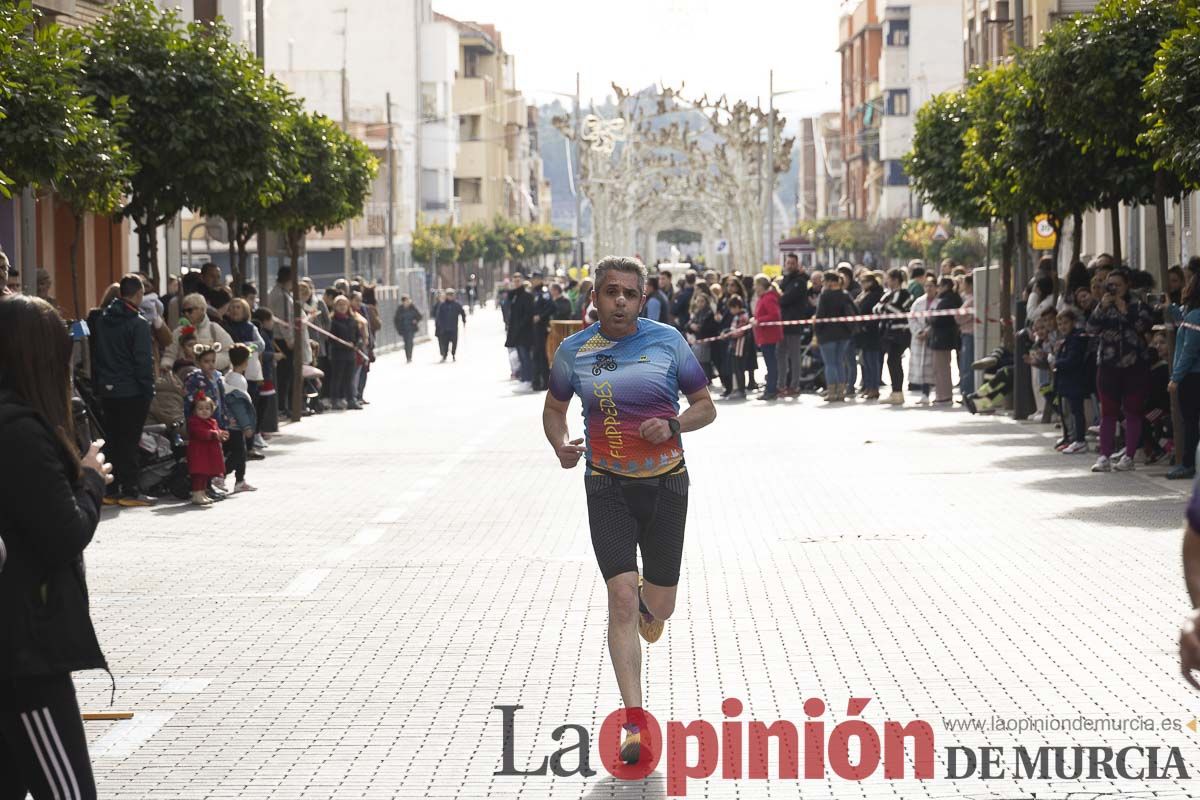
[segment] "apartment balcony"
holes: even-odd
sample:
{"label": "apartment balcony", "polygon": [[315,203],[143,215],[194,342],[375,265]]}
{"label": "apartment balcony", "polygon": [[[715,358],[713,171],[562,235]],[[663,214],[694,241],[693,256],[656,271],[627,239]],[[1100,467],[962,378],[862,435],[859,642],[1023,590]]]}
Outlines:
{"label": "apartment balcony", "polygon": [[494,89],[491,78],[485,77],[470,78],[460,77],[454,83],[452,99],[454,114],[486,114],[491,109],[487,108],[494,102]]}
{"label": "apartment balcony", "polygon": [[466,141],[460,143],[455,168],[455,176],[461,178],[483,178],[487,176],[487,149],[490,143],[483,141]]}

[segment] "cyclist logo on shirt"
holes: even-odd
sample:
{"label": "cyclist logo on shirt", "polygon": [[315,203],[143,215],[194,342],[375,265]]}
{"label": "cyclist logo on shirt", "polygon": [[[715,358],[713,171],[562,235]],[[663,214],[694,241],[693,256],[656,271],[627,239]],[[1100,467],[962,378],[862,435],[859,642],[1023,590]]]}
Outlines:
{"label": "cyclist logo on shirt", "polygon": [[607,354],[598,354],[591,371],[594,376],[601,376],[602,370],[615,371],[617,365],[614,356]]}

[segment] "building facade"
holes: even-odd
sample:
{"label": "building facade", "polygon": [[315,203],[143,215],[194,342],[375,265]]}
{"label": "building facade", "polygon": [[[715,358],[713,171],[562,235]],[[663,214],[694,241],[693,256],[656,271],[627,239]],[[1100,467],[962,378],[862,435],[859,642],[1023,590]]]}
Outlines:
{"label": "building facade", "polygon": [[878,216],[887,219],[922,217],[921,202],[909,188],[909,180],[903,166],[903,158],[911,150],[914,113],[934,95],[962,86],[963,77],[958,39],[962,26],[962,0],[900,0],[886,4],[883,16],[882,47],[879,70],[881,93],[879,136],[879,156],[882,175]]}
{"label": "building facade", "polygon": [[527,220],[539,213],[530,186],[530,162],[536,143],[536,131],[531,144],[527,106],[515,83],[515,58],[504,50],[501,35],[493,25],[460,21],[439,14],[435,17],[456,27],[458,35],[458,66],[453,90],[454,104],[458,118],[458,157],[455,169],[454,194],[458,218],[461,223],[488,222],[497,216]]}
{"label": "building facade", "polygon": [[882,47],[882,27],[877,15],[876,0],[860,0],[853,10],[839,19],[841,68],[841,122],[846,216],[856,219],[870,219],[877,215],[881,175],[879,136],[879,64]]}

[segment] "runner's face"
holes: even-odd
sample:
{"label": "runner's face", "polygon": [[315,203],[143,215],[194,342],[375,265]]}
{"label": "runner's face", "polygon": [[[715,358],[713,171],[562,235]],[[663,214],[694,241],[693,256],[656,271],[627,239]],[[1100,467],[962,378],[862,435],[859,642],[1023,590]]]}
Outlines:
{"label": "runner's face", "polygon": [[615,336],[622,336],[636,329],[638,315],[646,298],[638,288],[638,277],[635,273],[615,271],[609,273],[600,289],[593,291],[593,302],[599,315],[602,329]]}

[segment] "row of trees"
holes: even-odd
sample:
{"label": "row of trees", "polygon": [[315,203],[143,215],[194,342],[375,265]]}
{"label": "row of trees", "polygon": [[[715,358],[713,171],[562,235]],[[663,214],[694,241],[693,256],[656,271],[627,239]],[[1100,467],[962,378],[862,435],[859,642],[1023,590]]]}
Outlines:
{"label": "row of trees", "polygon": [[301,103],[220,25],[181,22],[177,10],[161,10],[150,0],[122,0],[105,16],[83,31],[42,24],[28,2],[0,6],[0,191],[52,190],[74,210],[77,224],[84,213],[123,215],[131,220],[138,235],[139,268],[152,275],[156,270],[156,229],[185,208],[228,221],[237,252],[233,284],[240,287],[249,239],[264,227],[283,232],[294,265],[307,230],[331,227],[360,214],[378,165],[365,146],[322,115],[304,112]]}
{"label": "row of trees", "polygon": [[[1038,47],[1019,52],[1012,61],[972,74],[965,89],[936,96],[917,112],[912,150],[905,162],[916,191],[961,226],[982,226],[998,219],[1005,232],[1001,256],[1003,292],[1010,292],[1013,247],[1025,233],[1016,229],[1016,220],[1045,212],[1060,235],[1066,218],[1074,219],[1074,258],[1079,258],[1082,215],[1093,208],[1110,210],[1116,259],[1121,260],[1119,213],[1120,204],[1156,204],[1158,213],[1160,252],[1166,256],[1164,200],[1200,186],[1200,77],[1194,68],[1200,57],[1200,11],[1195,0],[1103,0],[1092,14],[1074,16],[1053,26]],[[1001,297],[1006,310],[1012,298]]]}
{"label": "row of trees", "polygon": [[464,225],[419,222],[413,236],[412,252],[415,262],[426,264],[472,263],[481,259],[486,263],[497,264],[508,259],[522,265],[546,255],[570,254],[574,245],[572,235],[544,224],[521,224],[497,215],[490,225],[479,222]]}
{"label": "row of trees", "polygon": [[928,264],[949,256],[958,264],[977,265],[986,261],[986,244],[977,233],[967,230],[955,231],[946,239],[935,239],[936,223],[915,219],[900,220],[884,219],[871,223],[861,220],[828,218],[802,221],[792,228],[791,235],[807,238],[822,253],[831,251],[836,259],[856,262],[866,260],[868,254],[872,254],[877,264],[884,257],[903,260],[924,259]]}

